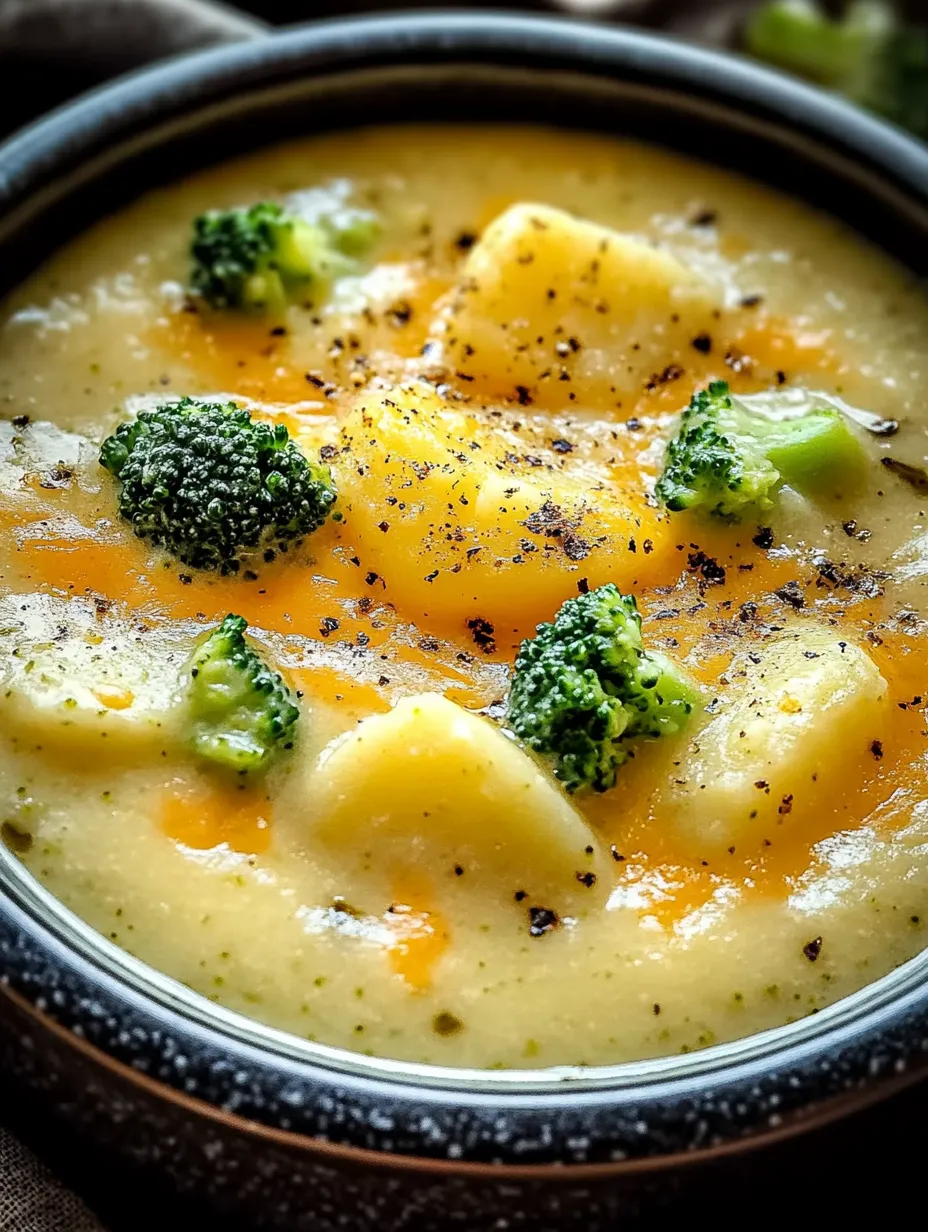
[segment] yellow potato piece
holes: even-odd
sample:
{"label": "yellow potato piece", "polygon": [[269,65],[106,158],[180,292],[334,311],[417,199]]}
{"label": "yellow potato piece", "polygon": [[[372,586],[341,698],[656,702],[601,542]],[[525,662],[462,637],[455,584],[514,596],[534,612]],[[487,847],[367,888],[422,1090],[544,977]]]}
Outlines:
{"label": "yellow potato piece", "polygon": [[661,545],[673,550],[663,524],[641,499],[637,512],[624,503],[624,494],[606,490],[594,479],[536,470],[529,475],[510,463],[492,435],[492,422],[446,404],[427,386],[419,385],[363,397],[343,426],[342,451],[335,465],[346,536],[356,547],[363,568],[376,574],[374,590],[403,611],[463,627],[470,619],[529,630],[537,621],[549,618],[565,598],[576,594],[582,578],[590,588],[612,580],[626,591],[648,584],[661,566]]}
{"label": "yellow potato piece", "polygon": [[541,767],[490,722],[433,693],[402,699],[389,714],[368,718],[324,753],[311,781],[315,840],[330,849],[346,887],[368,886],[367,910],[378,910],[391,901],[396,887],[417,872],[427,877],[441,896],[443,886],[506,903],[523,891],[525,906],[544,906],[562,914],[574,914],[601,904],[609,888],[607,862],[592,831]]}
{"label": "yellow potato piece", "polygon": [[686,356],[692,336],[709,326],[718,298],[704,282],[669,253],[641,240],[538,204],[515,204],[489,225],[466,261],[458,289],[445,313],[448,365],[483,391],[559,406],[595,401],[608,405],[628,392],[640,392],[679,355]]}
{"label": "yellow potato piece", "polygon": [[729,672],[733,690],[718,714],[674,758],[674,771],[655,808],[656,824],[672,825],[694,855],[705,858],[733,847],[743,851],[777,839],[784,831],[840,799],[862,764],[871,759],[868,748],[882,733],[887,707],[887,683],[867,653],[836,630],[807,624],[735,658]]}
{"label": "yellow potato piece", "polygon": [[76,756],[155,755],[181,736],[182,720],[180,672],[188,652],[175,636],[153,629],[146,631],[109,613],[101,615],[89,600],[38,595],[11,595],[0,601],[0,726],[24,748],[49,748],[60,756],[69,752]]}

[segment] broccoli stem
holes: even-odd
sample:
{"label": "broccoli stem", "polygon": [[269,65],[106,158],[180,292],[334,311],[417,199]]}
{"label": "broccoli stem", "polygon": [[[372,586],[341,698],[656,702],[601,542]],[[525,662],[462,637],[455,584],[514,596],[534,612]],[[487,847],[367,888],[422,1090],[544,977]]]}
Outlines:
{"label": "broccoli stem", "polygon": [[724,381],[717,381],[696,393],[681,415],[678,430],[667,446],[663,470],[656,486],[656,496],[671,512],[698,508],[730,520],[771,508],[780,486],[786,482],[805,494],[823,495],[838,484],[845,490],[859,480],[864,456],[860,443],[848,426],[850,408],[825,394],[797,389],[741,396],[733,395]]}

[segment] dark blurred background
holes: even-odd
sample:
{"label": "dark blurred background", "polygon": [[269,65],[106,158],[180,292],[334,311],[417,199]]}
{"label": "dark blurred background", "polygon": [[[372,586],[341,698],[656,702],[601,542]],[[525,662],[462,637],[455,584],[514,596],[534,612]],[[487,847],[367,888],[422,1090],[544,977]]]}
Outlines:
{"label": "dark blurred background", "polygon": [[928,0],[510,0],[502,5],[482,0],[466,5],[393,0],[238,0],[234,4],[211,0],[0,0],[0,133],[9,132],[33,116],[110,77],[160,57],[237,38],[256,37],[274,27],[314,19],[407,8],[480,9],[509,8],[604,22],[623,22],[664,30],[678,37],[751,52],[848,94],[928,138]]}

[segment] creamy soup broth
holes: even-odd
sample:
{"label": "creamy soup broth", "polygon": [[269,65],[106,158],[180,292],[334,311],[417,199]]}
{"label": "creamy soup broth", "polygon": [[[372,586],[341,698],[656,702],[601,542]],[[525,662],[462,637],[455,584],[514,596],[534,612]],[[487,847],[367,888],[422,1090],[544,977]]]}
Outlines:
{"label": "creamy soup broth", "polygon": [[[341,134],[278,147],[150,193],[61,250],[3,304],[0,339],[2,647],[8,686],[0,716],[0,795],[5,843],[56,896],[113,942],[217,1003],[309,1040],[417,1062],[486,1067],[604,1064],[692,1050],[797,1020],[876,979],[922,950],[928,901],[925,596],[928,490],[881,465],[885,456],[925,465],[928,310],[906,273],[832,219],[733,175],[630,142],[530,129],[419,127]],[[286,427],[307,455],[329,459],[341,512],[292,552],[231,578],[189,569],[135,536],[117,512],[115,480],[96,463],[99,443],[126,416],[180,394],[232,400]],[[705,707],[681,735],[641,744],[611,791],[566,796],[545,765],[497,735],[516,649],[566,599],[611,580],[638,598],[646,643],[671,655],[699,682]],[[854,428],[866,467],[812,503],[785,488],[769,512],[735,523],[658,509],[651,495],[666,439],[693,392],[718,377],[738,392],[814,388],[900,423],[892,437]],[[809,735],[808,792],[782,789],[792,751],[757,764],[758,826],[700,830],[700,804],[673,795],[701,752],[697,744],[747,672],[776,675],[785,645],[813,624],[846,643],[875,690],[862,719],[842,709],[841,684],[825,689],[832,712]],[[356,205],[379,215],[382,230],[363,267],[279,320],[207,311],[187,294],[190,226],[195,214],[265,199],[293,202],[309,214]],[[196,640],[230,611],[243,615],[266,658],[301,695],[298,740],[264,777],[228,779],[208,772],[177,736],[168,695]],[[551,209],[616,230],[659,263],[577,272],[574,240],[544,256],[486,228],[522,202],[548,227]],[[32,705],[29,678],[55,679],[61,651],[79,644],[82,684]],[[361,725],[421,696],[398,733]],[[784,714],[807,703],[777,686],[765,702]],[[512,282],[493,298],[486,285],[507,258]],[[574,508],[583,514],[532,522],[533,510]]]}

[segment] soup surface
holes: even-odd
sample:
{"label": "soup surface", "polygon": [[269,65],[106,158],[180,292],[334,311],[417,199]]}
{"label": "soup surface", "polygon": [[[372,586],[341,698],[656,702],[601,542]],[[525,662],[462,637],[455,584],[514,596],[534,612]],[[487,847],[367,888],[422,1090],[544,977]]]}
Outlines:
{"label": "soup surface", "polygon": [[[1,786],[4,841],[58,897],[112,941],[220,1004],[310,1040],[418,1062],[487,1067],[590,1065],[688,1051],[801,1018],[882,975],[923,948],[928,906],[928,749],[925,611],[928,309],[902,271],[832,220],[738,178],[632,143],[540,130],[418,127],[367,131],[289,144],[153,192],[60,251],[3,305],[0,341]],[[235,404],[286,428],[305,456],[331,467],[336,515],[285,553],[261,552],[237,574],[188,567],[134,531],[119,511],[119,481],[98,463],[100,442],[122,421],[183,396]],[[610,583],[637,598],[645,647],[669,658],[696,700],[679,729],[623,746],[614,787],[568,791],[563,766],[507,734],[507,696],[517,649],[564,604]],[[738,395],[819,390],[900,425],[880,435],[846,414],[852,459],[814,486],[787,483],[734,519],[696,508],[670,512],[653,496],[666,445],[692,395],[719,379]],[[311,220],[369,211],[378,231],[356,264],[275,314],[211,308],[188,288],[193,217],[266,199]],[[231,773],[204,760],[191,744],[185,688],[194,649],[229,612],[248,620],[250,644],[299,696],[294,740],[263,773]]]}

